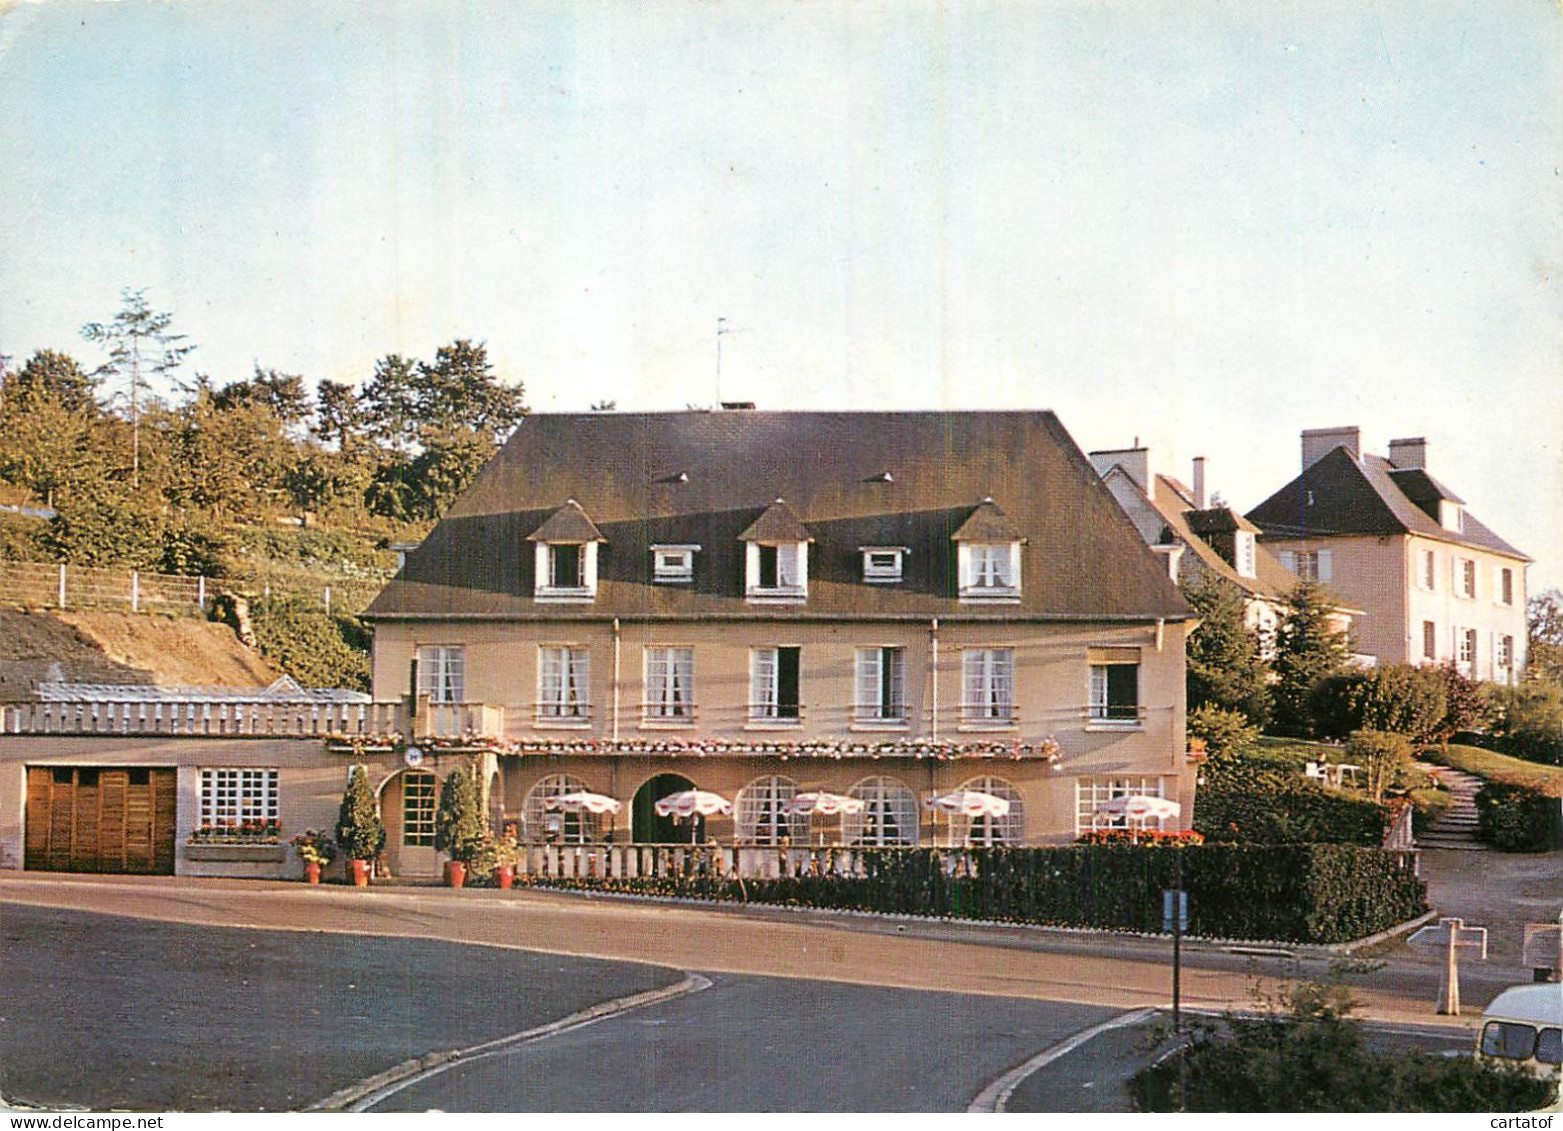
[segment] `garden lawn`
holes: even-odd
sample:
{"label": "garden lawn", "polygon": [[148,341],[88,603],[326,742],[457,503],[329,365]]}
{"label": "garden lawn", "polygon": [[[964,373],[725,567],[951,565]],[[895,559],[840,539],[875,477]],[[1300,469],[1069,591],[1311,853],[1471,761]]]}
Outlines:
{"label": "garden lawn", "polygon": [[1428,759],[1489,780],[1524,786],[1535,789],[1551,797],[1563,797],[1563,767],[1550,766],[1467,745],[1450,744],[1447,748],[1432,746],[1425,749],[1422,755]]}

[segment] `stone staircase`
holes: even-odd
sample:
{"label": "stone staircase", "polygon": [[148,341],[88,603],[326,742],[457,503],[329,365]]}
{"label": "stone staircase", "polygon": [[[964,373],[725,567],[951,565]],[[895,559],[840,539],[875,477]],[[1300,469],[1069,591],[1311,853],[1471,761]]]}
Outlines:
{"label": "stone staircase", "polygon": [[1474,799],[1482,783],[1480,778],[1451,768],[1418,763],[1419,770],[1435,773],[1454,798],[1453,802],[1434,823],[1416,838],[1417,847],[1425,849],[1446,849],[1472,851],[1491,851],[1490,847],[1477,839],[1478,818]]}

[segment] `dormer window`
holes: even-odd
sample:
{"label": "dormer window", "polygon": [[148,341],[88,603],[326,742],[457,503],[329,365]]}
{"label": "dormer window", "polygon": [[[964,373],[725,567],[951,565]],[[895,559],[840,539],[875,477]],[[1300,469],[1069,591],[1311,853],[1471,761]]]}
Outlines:
{"label": "dormer window", "polygon": [[1240,530],[1235,532],[1235,557],[1234,568],[1239,575],[1246,578],[1256,578],[1256,546],[1255,535],[1247,531]]}
{"label": "dormer window", "polygon": [[808,567],[808,547],[812,539],[802,521],[782,499],[777,499],[739,537],[745,544],[745,594],[748,601],[762,603],[803,603],[807,597]]}
{"label": "dormer window", "polygon": [[905,547],[877,547],[865,546],[860,548],[863,558],[863,579],[869,583],[882,584],[899,583],[903,578],[903,566],[905,555],[910,551]]}
{"label": "dormer window", "polygon": [[977,507],[953,537],[957,544],[957,557],[959,596],[962,601],[1019,601],[1021,582],[1021,551],[1024,539],[990,496]]}
{"label": "dormer window", "polygon": [[534,598],[540,602],[577,603],[594,601],[596,595],[598,571],[598,547],[604,540],[599,530],[576,501],[571,498],[528,537],[534,544]]}
{"label": "dormer window", "polygon": [[1463,532],[1463,506],[1458,502],[1447,499],[1440,499],[1438,505],[1440,525],[1446,530],[1457,533]]}
{"label": "dormer window", "polygon": [[652,545],[653,565],[653,579],[656,583],[692,583],[694,554],[702,547],[692,544]]}

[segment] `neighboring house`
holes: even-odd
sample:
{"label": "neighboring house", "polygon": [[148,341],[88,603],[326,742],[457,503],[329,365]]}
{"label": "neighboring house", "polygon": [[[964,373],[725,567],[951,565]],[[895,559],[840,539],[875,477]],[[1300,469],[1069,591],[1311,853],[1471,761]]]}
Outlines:
{"label": "neighboring house", "polygon": [[[375,627],[373,686],[376,701],[407,698],[419,729],[453,736],[480,729],[497,755],[499,805],[525,838],[687,841],[696,834],[746,844],[1046,843],[1073,840],[1109,796],[1143,792],[1180,799],[1190,814],[1194,782],[1184,753],[1184,637],[1190,610],[1052,413],[817,413],[724,411],[529,416],[366,612]],[[380,795],[406,872],[434,867],[407,838],[433,814],[430,782],[413,791],[394,781]],[[653,813],[656,799],[695,787],[733,800],[736,812],[695,831]],[[1012,803],[1003,818],[929,817],[923,799],[963,787],[995,794]],[[585,789],[624,801],[619,819],[548,821],[545,797]],[[832,818],[787,817],[781,805],[805,789],[854,795],[863,811]]]}
{"label": "neighboring house", "polygon": [[1430,475],[1424,438],[1391,440],[1388,458],[1361,452],[1359,428],[1347,427],[1302,432],[1302,474],[1249,512],[1247,518],[1262,530],[1262,542],[1298,575],[1314,578],[1365,612],[1356,635],[1357,648],[1385,663],[1434,664],[1453,662],[1470,678],[1515,683],[1524,667],[1527,634],[1526,568],[1531,559],[1477,520],[1460,498]]}
{"label": "neighboring house", "polygon": [[[1258,538],[1260,529],[1225,505],[1210,506],[1206,497],[1204,457],[1194,459],[1192,489],[1173,477],[1151,471],[1148,449],[1136,448],[1090,452],[1091,462],[1151,549],[1165,560],[1171,578],[1185,585],[1205,576],[1216,576],[1235,586],[1244,596],[1246,624],[1258,634],[1265,654],[1272,652],[1274,636],[1284,612],[1286,595],[1298,579]],[[1354,609],[1337,609],[1336,627],[1350,632]]]}

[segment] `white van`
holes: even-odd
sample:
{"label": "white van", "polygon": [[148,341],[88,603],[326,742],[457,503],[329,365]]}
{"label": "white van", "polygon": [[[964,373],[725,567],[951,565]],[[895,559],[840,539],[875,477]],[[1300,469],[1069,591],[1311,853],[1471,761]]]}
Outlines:
{"label": "white van", "polygon": [[1537,1077],[1563,1081],[1563,983],[1541,983],[1511,987],[1501,992],[1485,1010],[1475,1053],[1476,1060],[1521,1067]]}

